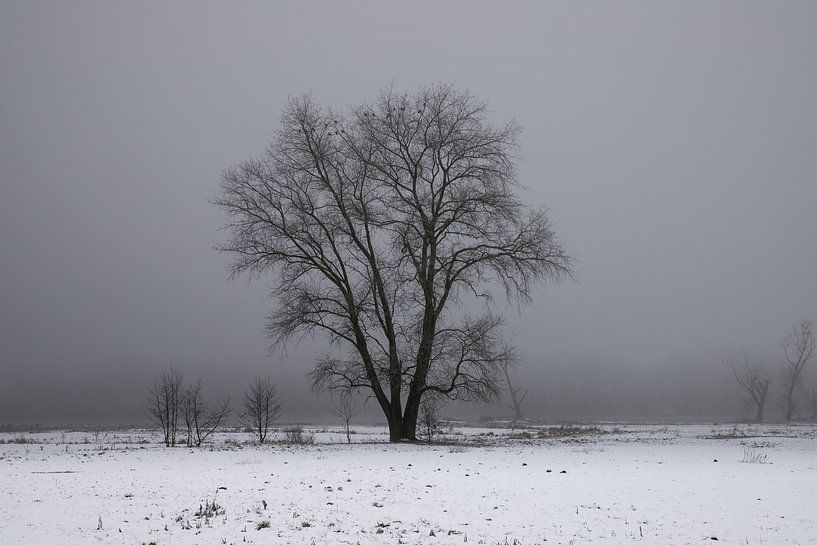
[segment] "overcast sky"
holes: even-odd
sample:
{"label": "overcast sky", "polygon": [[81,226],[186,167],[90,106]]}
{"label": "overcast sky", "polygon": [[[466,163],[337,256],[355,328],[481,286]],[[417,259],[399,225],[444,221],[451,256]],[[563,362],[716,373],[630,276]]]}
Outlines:
{"label": "overcast sky", "polygon": [[488,101],[496,122],[515,119],[523,126],[520,177],[531,202],[548,205],[564,244],[577,258],[578,281],[542,288],[531,307],[507,316],[526,366],[520,374],[532,388],[530,406],[552,414],[643,410],[646,415],[667,412],[665,392],[712,401],[734,395],[712,387],[710,377],[723,377],[721,358],[744,351],[779,365],[781,340],[792,321],[817,316],[817,2],[501,2],[316,2],[216,3],[0,2],[0,419],[141,419],[144,393],[152,375],[172,363],[190,376],[201,375],[210,392],[237,395],[251,376],[270,371],[284,388],[285,417],[314,417],[321,412],[305,376],[321,348],[306,341],[283,356],[268,354],[262,320],[275,301],[267,298],[266,282],[227,281],[227,258],[211,248],[224,238],[222,212],[211,204],[222,170],[264,150],[288,97],[310,91],[319,102],[343,109],[373,98],[384,85],[406,91],[450,80]]}

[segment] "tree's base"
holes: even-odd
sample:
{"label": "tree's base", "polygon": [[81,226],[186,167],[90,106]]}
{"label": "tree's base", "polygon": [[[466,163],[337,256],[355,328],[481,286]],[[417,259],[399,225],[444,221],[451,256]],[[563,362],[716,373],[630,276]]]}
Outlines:
{"label": "tree's base", "polygon": [[401,426],[396,429],[390,427],[389,434],[390,435],[389,440],[391,443],[412,442],[417,442],[416,433],[406,432]]}

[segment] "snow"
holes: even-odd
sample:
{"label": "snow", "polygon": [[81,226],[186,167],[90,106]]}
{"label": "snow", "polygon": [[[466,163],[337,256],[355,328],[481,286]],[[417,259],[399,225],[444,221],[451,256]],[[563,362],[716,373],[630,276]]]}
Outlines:
{"label": "snow", "polygon": [[[340,429],[308,428],[317,441],[314,445],[252,445],[245,433],[220,433],[207,448],[161,448],[158,433],[147,430],[0,434],[0,544],[49,544],[362,543],[554,543],[558,544],[617,543],[671,544],[700,543],[788,544],[817,543],[817,428],[810,426],[689,426],[605,425],[586,428],[534,428],[523,430],[459,428],[440,445],[388,444],[382,427],[356,427],[351,446]],[[196,517],[196,511],[216,501],[214,517]],[[34,443],[18,444],[20,437]],[[269,528],[256,529],[265,520]]]}

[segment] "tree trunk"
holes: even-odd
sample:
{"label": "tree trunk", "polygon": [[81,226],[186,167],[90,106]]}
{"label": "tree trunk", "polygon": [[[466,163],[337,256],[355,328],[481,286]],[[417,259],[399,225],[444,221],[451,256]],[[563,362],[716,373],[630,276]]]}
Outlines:
{"label": "tree trunk", "polygon": [[764,407],[764,403],[760,402],[757,405],[756,418],[756,422],[762,422],[763,420]]}
{"label": "tree trunk", "polygon": [[393,419],[389,419],[388,426],[389,424],[389,439],[391,443],[401,442],[403,437],[403,429],[401,421],[394,421]]}
{"label": "tree trunk", "polygon": [[417,423],[419,415],[420,400],[420,396],[411,397],[410,395],[406,403],[406,408],[403,420],[402,433],[403,439],[409,441],[417,441],[416,433]]}
{"label": "tree trunk", "polygon": [[811,392],[807,394],[808,399],[811,410],[811,420],[817,422],[817,386],[811,390]]}
{"label": "tree trunk", "polygon": [[794,381],[788,391],[787,399],[786,418],[786,422],[791,422],[793,417],[794,407]]}

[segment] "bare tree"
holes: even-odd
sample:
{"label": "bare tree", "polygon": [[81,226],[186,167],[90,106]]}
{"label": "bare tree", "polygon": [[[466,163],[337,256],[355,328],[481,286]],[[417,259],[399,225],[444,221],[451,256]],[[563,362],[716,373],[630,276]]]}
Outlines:
{"label": "bare tree", "polygon": [[508,407],[514,411],[514,423],[523,419],[522,405],[527,397],[529,391],[520,387],[515,387],[512,382],[510,374],[510,370],[516,366],[517,360],[510,351],[509,353],[510,357],[505,360],[502,365],[503,370],[506,381],[507,389],[511,403]]}
{"label": "bare tree", "polygon": [[178,421],[183,400],[182,383],[182,376],[179,371],[171,367],[166,371],[156,376],[149,392],[148,411],[152,420],[162,428],[163,434],[163,441],[166,446],[175,446],[178,427]]}
{"label": "bare tree", "polygon": [[194,397],[198,397],[201,386],[199,380],[194,386],[185,388],[182,396],[181,407],[181,415],[185,428],[186,433],[185,444],[191,446],[194,441],[194,419],[193,415]]}
{"label": "bare tree", "polygon": [[204,398],[200,379],[194,384],[185,390],[182,406],[183,417],[187,431],[187,444],[200,447],[207,438],[217,430],[230,413],[229,399],[218,400],[213,406]]}
{"label": "bare tree", "polygon": [[269,428],[280,413],[281,407],[277,394],[276,387],[269,377],[258,377],[252,381],[245,394],[241,419],[243,424],[252,431],[262,445],[266,441]]}
{"label": "bare tree", "polygon": [[802,377],[803,371],[814,352],[815,345],[811,321],[804,320],[794,324],[791,330],[784,340],[783,345],[786,360],[785,375],[787,388],[785,394],[786,411],[785,415],[787,423],[792,420],[795,408],[796,400],[795,393]]}
{"label": "bare tree", "polygon": [[438,395],[429,395],[424,398],[421,404],[420,417],[421,432],[426,441],[432,442],[439,431],[439,413],[440,399]]}
{"label": "bare tree", "polygon": [[817,422],[817,386],[813,386],[810,390],[805,390],[804,392],[811,414],[811,420]]}
{"label": "bare tree", "polygon": [[763,422],[764,410],[771,379],[763,366],[759,364],[752,364],[745,353],[743,356],[743,367],[737,368],[731,360],[728,363],[740,387],[744,389],[750,396],[755,408],[755,422]]}
{"label": "bare tree", "polygon": [[351,443],[351,435],[350,422],[356,413],[357,407],[355,400],[350,392],[342,392],[338,398],[333,408],[333,414],[344,422],[345,430],[347,439],[347,443]]}
{"label": "bare tree", "polygon": [[258,276],[272,270],[278,279],[272,291],[279,303],[268,319],[267,331],[275,345],[308,333],[324,332],[332,342],[347,347],[348,357],[322,359],[311,374],[315,388],[367,391],[376,399],[388,422],[391,441],[415,440],[421,399],[430,392],[456,399],[489,400],[500,391],[504,346],[501,341],[501,318],[489,314],[481,317],[457,316],[458,302],[467,297],[492,302],[491,282],[500,287],[507,298],[527,303],[537,283],[571,276],[571,260],[562,247],[544,209],[529,209],[518,196],[513,157],[519,128],[512,123],[495,128],[486,119],[486,104],[446,84],[420,90],[412,96],[383,91],[375,103],[358,107],[347,116],[319,108],[308,96],[292,100],[285,110],[275,139],[260,159],[249,160],[225,172],[216,203],[226,211],[231,239],[219,249],[233,254],[232,275]]}

